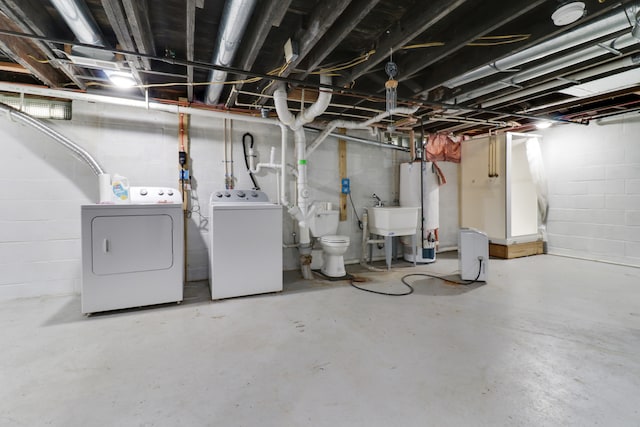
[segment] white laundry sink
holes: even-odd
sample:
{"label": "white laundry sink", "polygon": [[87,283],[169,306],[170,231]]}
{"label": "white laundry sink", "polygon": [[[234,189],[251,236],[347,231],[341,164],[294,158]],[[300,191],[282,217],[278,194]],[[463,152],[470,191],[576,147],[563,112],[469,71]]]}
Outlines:
{"label": "white laundry sink", "polygon": [[369,214],[368,222],[370,233],[385,236],[391,236],[414,235],[417,231],[418,213],[419,207],[373,207],[368,210]]}

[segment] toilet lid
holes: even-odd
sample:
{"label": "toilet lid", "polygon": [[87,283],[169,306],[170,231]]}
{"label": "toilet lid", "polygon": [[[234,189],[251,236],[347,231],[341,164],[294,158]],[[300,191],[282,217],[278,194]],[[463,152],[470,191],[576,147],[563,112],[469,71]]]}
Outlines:
{"label": "toilet lid", "polygon": [[324,236],[319,240],[324,243],[349,243],[349,238],[348,236],[336,235],[327,235],[329,236]]}

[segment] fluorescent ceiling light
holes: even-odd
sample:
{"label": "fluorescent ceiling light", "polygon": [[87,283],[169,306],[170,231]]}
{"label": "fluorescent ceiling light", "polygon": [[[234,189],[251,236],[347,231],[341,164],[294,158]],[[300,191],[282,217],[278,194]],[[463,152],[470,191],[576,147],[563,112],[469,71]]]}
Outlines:
{"label": "fluorescent ceiling light", "polygon": [[546,129],[548,128],[553,124],[549,121],[541,121],[536,123],[536,128],[539,129]]}
{"label": "fluorescent ceiling light", "polygon": [[131,73],[127,72],[115,72],[105,71],[109,79],[115,86],[123,88],[128,88],[132,87],[136,85],[136,81]]}
{"label": "fluorescent ceiling light", "polygon": [[637,85],[640,80],[640,69],[632,69],[627,71],[585,83],[569,87],[558,91],[558,92],[575,97],[580,97],[593,96],[617,90],[623,89]]}

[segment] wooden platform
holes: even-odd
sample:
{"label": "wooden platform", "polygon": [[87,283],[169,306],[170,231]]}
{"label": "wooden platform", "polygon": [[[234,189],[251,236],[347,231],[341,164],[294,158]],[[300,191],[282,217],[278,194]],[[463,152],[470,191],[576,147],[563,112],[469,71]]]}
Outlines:
{"label": "wooden platform", "polygon": [[507,245],[502,245],[491,243],[489,245],[489,255],[493,257],[508,259],[523,257],[540,254],[543,254],[543,240]]}

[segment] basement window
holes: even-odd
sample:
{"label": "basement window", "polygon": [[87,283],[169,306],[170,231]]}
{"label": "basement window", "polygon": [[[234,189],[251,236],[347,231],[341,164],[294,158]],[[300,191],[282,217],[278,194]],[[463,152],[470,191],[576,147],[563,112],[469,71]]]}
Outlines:
{"label": "basement window", "polygon": [[24,96],[13,94],[2,93],[0,96],[0,102],[10,106],[35,118],[63,120],[71,120],[72,116],[72,102],[68,100],[64,100],[40,97]]}

